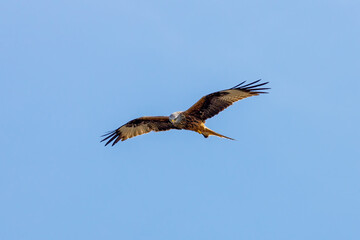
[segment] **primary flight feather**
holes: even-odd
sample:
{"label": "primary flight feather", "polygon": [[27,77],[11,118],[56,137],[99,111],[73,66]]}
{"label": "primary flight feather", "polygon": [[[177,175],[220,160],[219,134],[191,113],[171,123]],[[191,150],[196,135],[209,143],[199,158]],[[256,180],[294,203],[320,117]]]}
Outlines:
{"label": "primary flight feather", "polygon": [[200,133],[206,138],[211,135],[234,140],[234,139],[227,137],[213,131],[205,126],[206,119],[213,117],[231,105],[235,102],[248,97],[266,93],[269,88],[262,88],[269,82],[259,83],[260,79],[251,83],[244,85],[245,81],[237,85],[232,88],[212,93],[203,97],[187,110],[173,113],[169,117],[165,116],[158,116],[142,117],[132,120],[113,131],[103,135],[104,139],[100,142],[107,141],[105,146],[112,142],[112,146],[121,140],[121,141],[153,131],[165,131],[173,129],[181,130],[182,129],[194,131]]}

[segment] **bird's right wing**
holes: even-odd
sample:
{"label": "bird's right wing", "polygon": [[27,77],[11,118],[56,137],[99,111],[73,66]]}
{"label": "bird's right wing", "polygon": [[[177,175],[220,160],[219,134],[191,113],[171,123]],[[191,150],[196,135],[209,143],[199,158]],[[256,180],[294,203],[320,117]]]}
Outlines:
{"label": "bird's right wing", "polygon": [[267,82],[258,84],[259,80],[258,80],[248,84],[244,85],[245,81],[229,89],[212,93],[207,95],[203,97],[197,102],[187,110],[184,113],[184,114],[193,116],[203,121],[216,115],[231,105],[235,102],[248,97],[258,95],[264,93],[268,93],[263,91],[270,88],[258,88],[269,83]]}
{"label": "bird's right wing", "polygon": [[163,116],[154,116],[150,117],[141,117],[130,121],[117,129],[106,134],[101,137],[105,137],[101,142],[108,140],[105,145],[105,146],[112,142],[112,146],[116,144],[119,140],[123,141],[127,139],[153,131],[157,132],[158,131],[166,131],[172,129],[178,129],[169,121],[169,117]]}

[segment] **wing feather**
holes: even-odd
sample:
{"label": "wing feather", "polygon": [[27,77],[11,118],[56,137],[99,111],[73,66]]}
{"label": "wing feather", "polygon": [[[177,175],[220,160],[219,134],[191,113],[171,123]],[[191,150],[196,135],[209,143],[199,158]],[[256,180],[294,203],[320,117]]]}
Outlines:
{"label": "wing feather", "polygon": [[268,93],[265,91],[271,88],[258,88],[267,84],[269,82],[259,83],[262,80],[258,80],[245,85],[243,85],[245,81],[229,89],[212,93],[203,97],[197,102],[187,110],[183,113],[190,115],[199,119],[203,121],[216,115],[225,109],[230,106],[235,102],[245,98],[258,95]]}
{"label": "wing feather", "polygon": [[106,138],[100,141],[102,142],[107,140],[105,146],[112,142],[112,146],[121,140],[122,141],[140,135],[148,133],[152,131],[158,132],[159,131],[166,131],[172,129],[178,129],[169,121],[169,117],[163,116],[158,116],[156,117],[142,117],[134,119],[123,125],[117,129],[106,134],[102,136]]}

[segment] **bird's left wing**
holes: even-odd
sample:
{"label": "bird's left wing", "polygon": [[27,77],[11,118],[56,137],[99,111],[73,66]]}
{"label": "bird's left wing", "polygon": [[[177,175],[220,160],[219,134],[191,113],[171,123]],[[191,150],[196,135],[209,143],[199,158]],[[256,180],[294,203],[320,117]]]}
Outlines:
{"label": "bird's left wing", "polygon": [[244,85],[245,81],[229,89],[212,93],[203,97],[197,102],[187,110],[184,113],[184,114],[193,116],[203,121],[216,115],[237,101],[248,97],[257,95],[265,93],[264,90],[268,90],[270,88],[258,88],[269,83],[267,82],[263,83],[259,83],[260,79],[251,83]]}
{"label": "bird's left wing", "polygon": [[157,132],[158,131],[166,131],[172,129],[177,129],[173,125],[169,120],[169,117],[163,116],[153,116],[149,117],[142,117],[132,120],[115,130],[103,135],[104,139],[101,142],[108,140],[105,145],[105,146],[112,142],[112,146],[116,144],[119,140],[123,141],[127,139],[153,131]]}

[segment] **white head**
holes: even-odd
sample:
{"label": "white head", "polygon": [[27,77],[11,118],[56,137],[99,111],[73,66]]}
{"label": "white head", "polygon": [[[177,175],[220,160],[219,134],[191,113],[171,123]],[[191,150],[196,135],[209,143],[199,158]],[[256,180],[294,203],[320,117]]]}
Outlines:
{"label": "white head", "polygon": [[180,123],[181,119],[181,115],[179,115],[183,112],[181,111],[176,112],[172,113],[169,117],[169,121],[174,124],[179,123]]}

